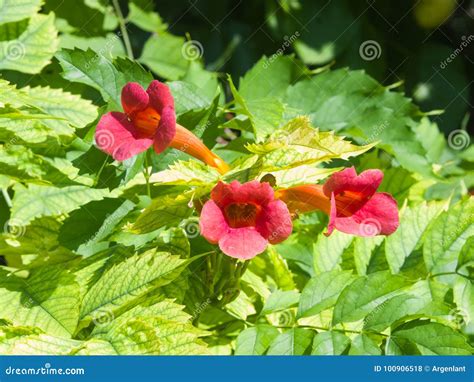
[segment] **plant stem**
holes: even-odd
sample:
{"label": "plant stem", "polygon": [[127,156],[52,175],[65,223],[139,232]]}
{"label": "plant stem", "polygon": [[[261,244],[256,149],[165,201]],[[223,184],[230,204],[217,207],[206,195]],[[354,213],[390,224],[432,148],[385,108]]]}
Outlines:
{"label": "plant stem", "polygon": [[144,174],[146,182],[147,190],[147,194],[151,199],[151,189],[149,180],[150,176],[149,167],[149,152],[148,150],[145,154],[145,159]]}
{"label": "plant stem", "polygon": [[126,23],[121,10],[118,0],[112,0],[113,5],[118,19],[122,36],[128,57],[133,60],[134,58],[132,49],[129,37],[126,26]]}
{"label": "plant stem", "polygon": [[455,275],[460,276],[472,281],[474,279],[472,279],[468,276],[463,274],[456,271],[454,272],[443,272],[435,274],[433,274],[429,275],[429,278],[433,278],[443,276],[451,275]]}
{"label": "plant stem", "polygon": [[[274,326],[274,327],[282,329],[290,329],[295,327],[300,328],[311,329],[327,331],[335,331],[345,333],[363,334],[367,332],[346,329],[342,329],[330,328],[316,326],[308,325],[296,325],[294,326]],[[370,333],[385,337],[389,337],[388,335],[378,332],[373,332]]]}
{"label": "plant stem", "polygon": [[98,183],[102,172],[108,162],[108,158],[106,158],[100,168],[95,178],[94,182],[94,186],[97,186]]}
{"label": "plant stem", "polygon": [[12,202],[7,190],[2,188],[2,193],[4,197],[6,203],[9,208],[13,207],[12,206]]}

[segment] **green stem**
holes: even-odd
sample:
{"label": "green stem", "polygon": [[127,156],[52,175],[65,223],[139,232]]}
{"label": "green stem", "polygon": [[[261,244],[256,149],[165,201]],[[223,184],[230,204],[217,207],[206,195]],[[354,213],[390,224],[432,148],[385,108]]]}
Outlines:
{"label": "green stem", "polygon": [[7,190],[2,188],[2,193],[4,197],[6,203],[9,208],[13,207],[12,206],[12,202]]}
{"label": "green stem", "polygon": [[128,57],[133,60],[134,58],[132,49],[129,37],[126,26],[125,20],[119,4],[118,0],[112,0],[113,5],[115,9],[116,15],[118,19],[122,36],[127,53]]}
{"label": "green stem", "polygon": [[151,197],[151,188],[149,180],[150,179],[149,162],[150,162],[149,157],[149,152],[148,150],[145,154],[144,163],[144,174],[146,182],[147,192],[148,197],[152,198]]}
{"label": "green stem", "polygon": [[[290,329],[296,327],[300,328],[311,329],[327,331],[334,331],[344,333],[364,334],[369,332],[345,329],[328,328],[324,327],[308,325],[297,325],[295,326],[274,326],[274,327],[282,329]],[[390,336],[383,333],[372,331],[370,333],[385,337],[389,337]]]}
{"label": "green stem", "polygon": [[94,181],[94,186],[97,186],[98,182],[99,182],[100,176],[103,170],[108,162],[108,156],[104,161],[99,170]]}
{"label": "green stem", "polygon": [[455,275],[460,276],[472,281],[473,279],[468,276],[463,274],[456,271],[454,272],[443,272],[435,274],[433,274],[429,275],[429,278],[440,277],[440,276]]}

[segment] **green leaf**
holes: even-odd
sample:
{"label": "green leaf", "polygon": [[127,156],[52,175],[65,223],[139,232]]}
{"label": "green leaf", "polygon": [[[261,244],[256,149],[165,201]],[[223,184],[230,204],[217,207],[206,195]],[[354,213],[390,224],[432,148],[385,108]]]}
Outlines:
{"label": "green leaf", "polygon": [[[168,299],[153,303],[156,298],[150,298],[144,302],[117,316],[98,324],[92,332],[93,339],[98,339],[109,342],[118,354],[205,354],[206,350],[197,338],[207,333],[192,326],[190,322],[191,316],[183,311],[183,306],[179,305]],[[134,343],[133,338],[139,339],[139,343]],[[143,328],[144,334],[140,334],[140,328]]]}
{"label": "green leaf", "polygon": [[414,344],[422,355],[471,355],[474,349],[466,343],[466,339],[463,335],[451,328],[438,323],[426,322],[415,322],[409,323],[392,333],[391,339],[398,339],[407,340]]}
{"label": "green leaf", "polygon": [[167,25],[163,22],[160,16],[155,12],[148,12],[142,9],[134,3],[132,1],[129,5],[129,13],[127,16],[127,21],[132,23],[136,25],[143,30],[153,33],[158,33],[163,32],[167,29]]}
{"label": "green leaf", "polygon": [[340,294],[345,287],[353,278],[352,271],[342,271],[334,270],[318,274],[308,282],[302,291],[298,309],[298,318],[306,317],[318,314],[322,311],[332,307],[336,302]]}
{"label": "green leaf", "polygon": [[247,101],[253,101],[270,97],[280,97],[284,95],[288,86],[299,80],[301,76],[309,72],[298,60],[291,56],[279,56],[270,62],[270,59],[264,56],[249,70],[245,73],[244,77],[240,79],[239,86],[239,93],[241,97]]}
{"label": "green leaf", "polygon": [[0,252],[10,261],[16,260],[20,262],[23,269],[31,269],[66,262],[75,258],[74,254],[59,244],[58,239],[59,230],[61,223],[53,218],[43,218],[32,221],[27,227],[19,225],[12,219],[6,225],[6,231],[3,236],[4,241],[0,239]]}
{"label": "green leaf", "polygon": [[[8,146],[28,143],[30,148],[44,146],[48,145],[48,141],[53,145],[52,141],[54,140],[57,146],[59,142],[59,134],[63,134],[66,136],[72,136],[74,130],[68,127],[60,132],[47,127],[43,120],[47,119],[52,119],[54,118],[41,114],[33,113],[33,111],[20,110],[9,108],[0,108],[0,139],[8,144]],[[25,149],[24,151],[29,151]]]}
{"label": "green leaf", "polygon": [[360,146],[354,145],[340,136],[335,135],[333,132],[322,132],[312,126],[308,117],[297,117],[284,126],[273,133],[265,143],[247,145],[247,149],[252,152],[261,155],[263,159],[265,167],[272,170],[279,170],[307,164],[314,164],[326,162],[332,159],[347,159],[353,156],[359,155],[370,149],[374,145]]}
{"label": "green leaf", "polygon": [[145,90],[154,79],[153,75],[136,61],[131,59],[127,57],[115,57],[113,61],[113,65],[124,78],[123,86],[128,82],[135,82],[139,83]]}
{"label": "green leaf", "polygon": [[99,315],[104,314],[113,314],[114,310],[136,299],[145,294],[154,288],[167,284],[176,278],[182,271],[186,261],[177,256],[173,256],[165,252],[157,252],[153,249],[142,254],[130,257],[122,262],[115,265],[108,269],[98,281],[89,288],[84,298],[80,316],[82,320],[89,316],[93,319]]}
{"label": "green leaf", "polygon": [[355,237],[338,231],[335,232],[329,237],[323,234],[324,233],[319,234],[316,242],[313,247],[313,255],[314,269],[316,274],[336,269],[340,269],[340,264],[342,261],[342,255],[352,242]]}
{"label": "green leaf", "polygon": [[349,351],[349,355],[381,355],[381,351],[380,347],[376,344],[374,340],[368,336],[364,334],[360,334],[353,338],[352,341],[351,346]]}
{"label": "green leaf", "polygon": [[384,177],[378,191],[390,193],[397,201],[399,205],[403,205],[404,200],[408,197],[408,194],[411,188],[417,181],[410,172],[401,167],[392,167],[384,171]]}
{"label": "green leaf", "polygon": [[209,108],[212,104],[212,100],[205,97],[203,95],[198,87],[190,83],[181,81],[174,81],[167,83],[175,99],[175,105],[176,111],[179,116],[188,113],[192,111],[196,111],[200,112]]}
{"label": "green leaf", "polygon": [[292,328],[280,334],[273,340],[267,353],[267,355],[303,355],[310,346],[315,332],[309,330],[298,328]]}
{"label": "green leaf", "polygon": [[[469,333],[469,328],[473,327],[474,321],[474,283],[467,279],[463,277],[457,277],[453,290],[453,298],[457,306],[457,311],[455,311],[454,318],[460,326],[465,326],[465,333]],[[450,313],[453,314],[452,310]]]}
{"label": "green leaf", "polygon": [[458,264],[457,269],[460,269],[466,266],[474,266],[474,236],[471,236],[466,242],[463,247],[459,255]]}
{"label": "green leaf", "polygon": [[212,187],[219,179],[219,175],[217,171],[202,163],[195,161],[197,160],[182,161],[180,160],[170,165],[168,169],[155,173],[150,178],[150,182],[155,183],[171,185],[180,185],[197,186]]}
{"label": "green leaf", "polygon": [[[90,101],[85,100],[78,96],[58,89],[52,89],[48,87],[36,87],[32,88],[28,87],[17,89],[6,82],[0,80],[0,106],[7,104],[7,103],[22,110],[8,109],[2,109],[0,117],[0,126],[10,129],[9,125],[14,126],[14,130],[18,136],[24,140],[30,141],[34,138],[36,142],[41,142],[46,139],[46,135],[53,136],[73,136],[73,129],[69,126],[81,128],[94,121],[98,117],[97,108]],[[30,129],[35,130],[30,134],[26,134]],[[35,109],[26,109],[26,106],[30,106]],[[39,114],[36,110],[40,110],[43,114]]]}
{"label": "green leaf", "polygon": [[0,41],[0,70],[14,70],[32,74],[39,73],[51,60],[58,47],[57,31],[54,24],[54,13],[47,15],[37,14],[29,19],[28,28],[19,35],[19,24],[15,23],[0,25],[0,35],[17,35],[16,39],[5,41]]}
{"label": "green leaf", "polygon": [[275,290],[267,299],[261,312],[262,315],[287,309],[298,303],[300,296],[299,292],[289,290],[287,291]]}
{"label": "green leaf", "polygon": [[0,24],[13,22],[28,18],[39,11],[43,0],[24,0],[20,1],[16,0],[0,0]]}
{"label": "green leaf", "polygon": [[[43,157],[35,154],[25,146],[12,145],[2,146],[0,153],[0,166],[2,174],[25,183],[35,180],[41,179],[60,184],[75,184],[68,179],[67,175],[61,172]],[[15,143],[18,139],[13,138]]]}
{"label": "green leaf", "polygon": [[424,202],[414,207],[406,207],[401,214],[400,221],[400,225],[395,233],[387,237],[385,241],[385,249],[386,257],[392,273],[398,273],[402,267],[407,257],[416,249],[421,245],[422,239],[425,232],[432,220],[440,213],[445,203],[435,203],[437,202],[428,203]]}
{"label": "green leaf", "polygon": [[315,184],[343,168],[321,168],[310,165],[303,165],[285,170],[275,171],[267,171],[263,170],[262,173],[267,174],[274,175],[277,187],[286,188],[302,184]]}
{"label": "green leaf", "polygon": [[427,233],[424,241],[423,256],[428,270],[432,273],[451,272],[455,271],[459,254],[464,244],[468,238],[474,234],[474,201],[471,197],[466,200],[460,201],[441,214],[432,224],[431,228]]}
{"label": "green leaf", "polygon": [[11,210],[11,218],[25,225],[35,218],[45,216],[51,216],[58,215],[70,212],[93,200],[99,200],[111,194],[107,189],[94,189],[83,186],[72,186],[60,188],[45,186],[40,186],[31,184],[27,188],[18,184],[15,188],[15,194],[13,200],[13,206]]}
{"label": "green leaf", "polygon": [[140,355],[165,355],[169,354],[182,355],[203,355],[207,353],[203,343],[198,342],[198,338],[203,332],[195,328],[191,325],[174,321],[170,321],[158,316],[150,318],[146,321],[141,318],[132,318],[122,323],[120,319],[112,325],[108,332],[96,337],[111,344],[116,354],[131,355],[135,354]]}
{"label": "green leaf", "polygon": [[0,78],[0,107],[4,107],[7,103],[8,104],[14,107],[21,107],[26,103],[28,98],[24,95],[22,91],[16,88],[16,86]]}
{"label": "green leaf", "polygon": [[0,326],[0,353],[12,355],[70,355],[74,349],[81,346],[82,342],[66,338],[42,333],[37,327],[13,326]]}
{"label": "green leaf", "polygon": [[379,147],[394,155],[400,164],[405,168],[432,177],[432,168],[426,157],[426,151],[418,141],[411,127],[418,118],[419,111],[410,101],[401,94],[389,90],[361,71],[350,71],[345,68],[333,71],[327,71],[308,80],[301,81],[294,85],[289,87],[284,101],[291,107],[298,111],[295,113],[308,115],[314,125],[326,131],[342,131],[352,137],[368,144],[372,142],[380,141]]}
{"label": "green leaf", "polygon": [[256,137],[258,141],[262,141],[267,136],[273,132],[284,123],[284,119],[285,105],[281,101],[274,97],[270,97],[247,101],[239,94],[233,83],[229,75],[228,79],[230,86],[236,105],[236,112],[244,115],[248,117]]}
{"label": "green leaf", "polygon": [[65,49],[57,53],[56,56],[63,70],[62,76],[69,81],[82,83],[92,87],[100,92],[105,101],[112,103],[112,107],[116,110],[121,110],[120,96],[122,88],[126,82],[123,74],[119,72],[111,62],[103,56],[91,50],[83,51],[78,49],[72,50]]}
{"label": "green leaf", "polygon": [[54,89],[47,87],[35,87],[33,88],[27,87],[20,90],[28,95],[28,100],[27,104],[36,107],[45,113],[55,117],[65,119],[65,121],[54,121],[57,123],[69,124],[74,127],[81,128],[85,127],[96,119],[98,115],[97,108],[89,100],[85,100],[78,96],[64,91],[60,89]]}
{"label": "green leaf", "polygon": [[386,271],[382,271],[358,278],[345,288],[340,295],[335,305],[333,317],[333,325],[343,322],[351,322],[359,320],[364,317],[376,307],[392,296],[402,291],[400,290],[408,285],[408,281],[401,276],[393,275]]}
{"label": "green leaf", "polygon": [[345,352],[351,342],[349,338],[345,335],[336,331],[320,332],[314,337],[311,355],[340,355]]}
{"label": "green leaf", "polygon": [[375,308],[364,320],[364,328],[380,332],[384,330],[398,320],[406,316],[414,315],[419,312],[423,312],[423,308],[429,303],[432,297],[430,294],[421,295],[405,293],[390,298]]}
{"label": "green leaf", "polygon": [[363,275],[367,274],[367,271],[371,261],[374,250],[386,239],[382,236],[375,236],[373,237],[356,237],[353,241],[354,246],[353,247],[354,263],[358,274]]}
{"label": "green leaf", "polygon": [[177,80],[184,76],[188,68],[191,61],[186,59],[186,51],[190,50],[189,57],[194,57],[198,58],[200,51],[199,46],[193,47],[192,43],[185,43],[184,38],[171,35],[167,33],[153,34],[146,42],[143,48],[142,54],[139,61],[147,66],[155,73],[161,77],[170,80]]}
{"label": "green leaf", "polygon": [[274,132],[285,120],[286,106],[281,100],[288,86],[304,76],[307,77],[309,72],[298,60],[291,56],[280,56],[268,58],[263,57],[241,78],[238,92],[229,76],[230,87],[236,102],[237,111],[247,116],[251,123],[257,140],[261,140],[266,136]]}
{"label": "green leaf", "polygon": [[80,291],[79,286],[72,274],[63,270],[62,266],[42,267],[32,272],[28,278],[21,278],[0,269],[0,302],[2,306],[0,317],[9,320],[19,326],[35,326],[50,334],[70,338],[75,332],[79,317],[80,297]]}
{"label": "green leaf", "polygon": [[98,52],[112,56],[125,56],[126,54],[125,48],[119,36],[113,33],[108,33],[102,37],[87,37],[81,36],[71,33],[61,33],[60,44],[60,49],[73,49],[77,48],[83,50],[91,49]]}
{"label": "green leaf", "polygon": [[264,266],[264,272],[272,277],[277,287],[282,290],[292,290],[296,287],[293,279],[293,275],[288,266],[286,261],[276,249],[275,247],[269,247],[266,252],[267,257],[268,261]]}
{"label": "green leaf", "polygon": [[278,330],[272,326],[268,325],[257,325],[257,326],[245,329],[241,332],[237,338],[236,343],[235,355],[263,355],[274,340],[279,334]]}
{"label": "green leaf", "polygon": [[[73,212],[65,221],[61,228],[59,238],[60,243],[71,249],[77,249],[82,243],[86,247],[99,242],[109,235],[124,216],[130,212],[136,206],[131,201],[118,199],[112,199],[108,198],[98,201],[90,202],[84,205],[79,209]],[[89,224],[82,224],[85,220]],[[90,211],[94,211],[92,216]]]}
{"label": "green leaf", "polygon": [[281,36],[284,36],[285,41],[283,47],[292,42],[295,50],[298,55],[306,64],[315,65],[320,65],[335,59],[343,52],[350,48],[350,44],[359,45],[355,40],[359,34],[360,24],[354,16],[349,3],[329,3],[322,0],[301,0],[295,8],[288,11],[289,15],[279,22]]}
{"label": "green leaf", "polygon": [[150,205],[142,213],[137,219],[132,228],[133,231],[140,234],[151,232],[162,227],[175,225],[180,223],[184,219],[190,216],[192,212],[192,208],[189,204],[191,200],[191,195],[185,194],[178,194],[176,195],[165,195],[154,199]]}
{"label": "green leaf", "polygon": [[226,305],[227,312],[241,320],[247,320],[248,317],[257,313],[251,299],[249,297],[244,291],[240,291],[237,297],[233,301]]}

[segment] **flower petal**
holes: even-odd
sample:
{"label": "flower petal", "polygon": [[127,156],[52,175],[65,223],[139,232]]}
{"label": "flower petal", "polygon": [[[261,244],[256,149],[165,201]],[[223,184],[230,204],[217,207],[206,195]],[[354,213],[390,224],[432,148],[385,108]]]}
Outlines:
{"label": "flower petal", "polygon": [[227,233],[229,229],[229,227],[220,208],[212,200],[208,200],[204,205],[201,212],[199,224],[200,226],[200,232],[202,236],[207,239],[210,243],[214,244],[218,243],[219,239]]}
{"label": "flower petal", "polygon": [[121,94],[121,100],[122,106],[126,114],[130,115],[135,112],[142,110],[146,108],[149,102],[149,96],[145,91],[140,84],[133,82],[128,82],[123,88]]}
{"label": "flower petal", "polygon": [[166,106],[162,111],[162,112],[158,128],[156,131],[154,138],[154,148],[157,153],[161,153],[163,151],[168,147],[175,136],[176,132],[176,116],[175,111],[171,106]]}
{"label": "flower petal", "polygon": [[[333,223],[333,227],[343,232],[360,236],[390,235],[399,227],[399,220],[397,203],[393,197],[387,193],[375,193],[364,206],[352,215],[348,217],[339,216],[334,218],[331,213],[331,220]],[[328,233],[331,229],[331,222],[328,228]]]}
{"label": "flower petal", "polygon": [[272,244],[276,244],[285,240],[292,233],[292,221],[290,213],[286,204],[280,200],[276,200],[269,203],[262,211],[262,212],[258,218],[256,226],[257,231]]}
{"label": "flower petal", "polygon": [[329,218],[328,229],[325,235],[328,236],[331,234],[336,227],[337,210],[335,197],[333,192],[332,194],[331,192],[330,203],[330,207]]}
{"label": "flower petal", "polygon": [[174,109],[174,100],[170,90],[169,90],[168,86],[161,82],[157,80],[153,80],[148,87],[146,92],[148,93],[149,97],[149,102],[150,106],[157,110],[161,115],[164,107],[170,107]]}
{"label": "flower petal", "polygon": [[98,148],[107,153],[113,156],[115,160],[122,161],[127,159],[141,152],[145,151],[153,144],[153,140],[149,138],[139,138],[139,135],[132,123],[128,119],[126,114],[117,112],[109,112],[101,117],[95,133],[95,141]]}
{"label": "flower petal", "polygon": [[268,242],[252,227],[246,227],[242,228],[238,228],[234,229],[230,228],[228,232],[219,240],[219,247],[225,254],[231,257],[241,259],[243,260],[250,259],[261,253],[266,249]]}
{"label": "flower petal", "polygon": [[374,194],[382,181],[384,176],[383,172],[377,169],[373,169],[364,171],[359,175],[357,175],[355,168],[351,167],[352,168],[347,168],[339,172],[333,174],[325,183],[323,187],[324,193],[329,197],[333,193],[337,195],[345,191],[349,191],[361,193],[365,197],[369,197]]}
{"label": "flower petal", "polygon": [[256,180],[242,184],[234,179],[229,185],[221,182],[218,183],[211,192],[211,198],[222,208],[223,208],[232,203],[253,203],[263,207],[274,200],[274,191],[267,181],[262,183]]}

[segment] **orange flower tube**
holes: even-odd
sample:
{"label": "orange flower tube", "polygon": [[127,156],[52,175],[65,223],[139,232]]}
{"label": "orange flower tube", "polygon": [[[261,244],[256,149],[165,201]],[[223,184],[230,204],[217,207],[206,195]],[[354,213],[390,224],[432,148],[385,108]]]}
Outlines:
{"label": "orange flower tube", "polygon": [[328,236],[335,229],[343,232],[360,236],[390,235],[399,227],[399,220],[397,203],[393,197],[387,193],[376,192],[383,178],[383,172],[379,170],[367,170],[358,175],[353,167],[339,172],[332,175],[324,185],[303,185],[280,190],[276,192],[276,197],[286,203],[291,213],[295,214],[308,212],[316,210],[320,210],[329,215]]}

